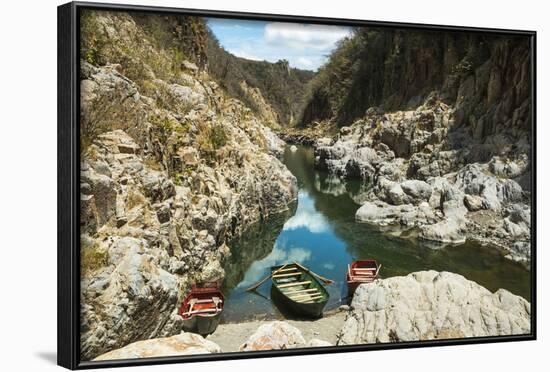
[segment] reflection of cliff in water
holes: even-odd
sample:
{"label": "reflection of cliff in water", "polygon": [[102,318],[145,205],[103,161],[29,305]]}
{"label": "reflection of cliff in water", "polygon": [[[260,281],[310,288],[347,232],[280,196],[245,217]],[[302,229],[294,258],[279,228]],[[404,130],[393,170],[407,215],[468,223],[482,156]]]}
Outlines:
{"label": "reflection of cliff in water", "polygon": [[276,240],[282,230],[284,224],[296,212],[297,203],[293,202],[289,207],[289,210],[272,216],[263,221],[257,222],[249,228],[239,237],[235,239],[228,244],[231,250],[231,257],[227,259],[224,265],[226,276],[223,284],[224,290],[229,290],[237,286],[244,278],[246,272],[254,262],[263,259],[272,252]]}
{"label": "reflection of cliff in water", "polygon": [[311,148],[300,146],[295,153],[285,152],[285,164],[297,178],[301,189],[306,191],[313,200],[315,210],[327,218],[335,235],[345,243],[345,249],[353,258],[374,258],[383,264],[382,277],[405,275],[415,271],[424,270],[450,271],[463,275],[467,278],[476,282],[493,291],[501,288],[505,288],[530,300],[530,286],[529,273],[521,264],[508,260],[496,249],[482,246],[472,240],[456,246],[445,246],[438,249],[432,249],[425,242],[412,238],[405,238],[392,235],[391,230],[381,234],[380,228],[355,222],[355,212],[360,206],[353,200],[369,186],[357,181],[345,181],[334,175],[314,169],[314,156]]}

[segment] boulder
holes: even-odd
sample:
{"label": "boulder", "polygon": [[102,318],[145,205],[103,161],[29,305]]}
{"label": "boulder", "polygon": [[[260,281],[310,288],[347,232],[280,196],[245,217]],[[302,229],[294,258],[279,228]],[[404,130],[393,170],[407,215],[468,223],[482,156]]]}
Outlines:
{"label": "boulder", "polygon": [[468,209],[470,212],[474,212],[479,210],[483,208],[483,200],[481,197],[474,195],[468,195],[468,194],[464,196],[464,204]]}
{"label": "boulder", "polygon": [[503,203],[507,203],[521,201],[523,197],[523,192],[520,185],[513,180],[509,179],[502,180],[490,174],[486,165],[473,164],[469,164],[458,171],[456,178],[455,186],[462,190],[467,194],[479,196],[483,199],[483,208],[496,211],[500,211]]}
{"label": "boulder", "polygon": [[221,351],[220,347],[213,342],[205,339],[199,335],[191,333],[181,333],[181,334],[165,338],[159,338],[140,341],[135,342],[121,348],[110,351],[95,358],[94,361],[100,361],[122,359],[128,359],[176,356],[201,354],[220,353]]}
{"label": "boulder", "polygon": [[[177,278],[155,264],[155,258],[148,253],[148,244],[145,240],[126,237],[121,239],[115,239],[108,249],[108,260],[117,266],[113,271],[101,271],[95,274],[91,281],[82,281],[83,305],[81,313],[81,351],[83,359],[90,359],[109,350],[123,346],[138,339],[146,338],[158,331],[160,326],[168,320],[173,309],[177,306],[178,292],[178,285]],[[104,284],[99,291],[88,289],[97,285],[97,280],[103,280]]]}
{"label": "boulder", "polygon": [[88,195],[80,194],[80,225],[82,233],[96,233],[98,226],[98,215],[95,203],[95,199],[94,195]]}
{"label": "boulder", "polygon": [[377,133],[377,139],[389,147],[394,152],[397,157],[408,157],[411,153],[411,137],[412,127],[408,125],[399,126],[392,122],[388,121],[383,121]]}
{"label": "boulder", "polygon": [[529,163],[527,155],[525,155],[516,160],[504,159],[500,157],[493,157],[489,163],[490,171],[499,177],[516,178],[520,176],[525,173],[529,166]]}
{"label": "boulder", "polygon": [[213,282],[222,281],[225,276],[225,271],[218,260],[214,259],[208,259],[206,265],[202,267],[201,275],[200,273],[202,282]]}
{"label": "boulder", "polygon": [[187,60],[184,60],[181,64],[182,68],[183,68],[193,73],[197,73],[199,69],[198,68],[196,64]]}
{"label": "boulder", "polygon": [[349,312],[339,336],[338,345],[425,340],[444,338],[457,338],[529,334],[531,324],[530,303],[522,298],[502,289],[492,293],[484,287],[457,274],[447,272],[421,271],[404,276],[394,277],[360,285],[355,293],[351,305],[353,309]]}
{"label": "boulder", "polygon": [[97,143],[100,143],[103,148],[107,149],[109,153],[130,154],[136,154],[140,151],[140,146],[135,142],[133,138],[128,135],[125,131],[119,129],[104,133],[98,136]]}
{"label": "boulder", "polygon": [[163,172],[156,171],[152,171],[144,172],[141,181],[142,182],[146,196],[150,198],[154,201],[163,201],[175,195],[175,188],[173,182],[169,179],[166,176]]}
{"label": "boulder", "polygon": [[182,86],[177,84],[173,84],[169,86],[170,93],[176,98],[177,102],[187,107],[194,107],[200,104],[206,103],[206,97],[200,92],[187,86]]}
{"label": "boulder", "polygon": [[423,226],[420,231],[419,237],[422,239],[443,244],[455,244],[464,243],[466,240],[465,224],[461,221],[454,219],[445,219],[434,224]]}
{"label": "boulder", "polygon": [[[100,173],[90,165],[83,165],[82,168],[80,177],[81,181],[89,186],[89,195],[93,195],[93,200],[97,214],[97,225],[100,226],[106,223],[109,219],[115,215],[116,211],[116,200],[117,198],[116,185],[112,178],[104,174]],[[89,202],[91,198],[84,198]]]}
{"label": "boulder", "polygon": [[405,194],[409,197],[411,203],[417,204],[423,201],[428,201],[432,193],[432,187],[427,183],[423,181],[419,180],[406,180],[400,184],[401,188]]}
{"label": "boulder", "polygon": [[398,222],[401,218],[402,214],[415,211],[415,207],[409,204],[395,206],[380,202],[365,202],[356,212],[355,217],[356,221],[385,226],[386,225],[390,225]]}
{"label": "boulder", "polygon": [[513,204],[509,209],[507,217],[504,218],[503,223],[504,228],[511,236],[515,238],[524,236],[528,238],[530,236],[531,228],[531,218],[530,207],[526,205],[522,204]]}
{"label": "boulder", "polygon": [[245,343],[240,347],[240,351],[276,350],[294,348],[305,345],[306,342],[301,333],[300,330],[286,322],[280,321],[276,321],[260,326],[255,333],[249,337]]}

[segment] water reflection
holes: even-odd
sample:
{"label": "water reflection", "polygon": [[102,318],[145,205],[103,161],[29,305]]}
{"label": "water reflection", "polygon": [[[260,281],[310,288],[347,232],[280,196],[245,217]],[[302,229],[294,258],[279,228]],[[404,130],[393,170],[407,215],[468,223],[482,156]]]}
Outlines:
{"label": "water reflection", "polygon": [[250,266],[241,282],[237,285],[236,289],[239,290],[244,288],[245,289],[256,283],[264,277],[269,272],[265,269],[279,264],[289,262],[299,262],[306,263],[311,257],[311,252],[304,248],[294,247],[289,248],[288,250],[277,241],[272,251],[267,257],[255,262]]}
{"label": "water reflection", "polygon": [[394,237],[364,224],[355,223],[354,216],[358,206],[352,199],[363,186],[356,182],[343,182],[333,176],[313,170],[313,150],[300,146],[296,152],[285,151],[284,163],[297,178],[299,186],[298,203],[296,210],[284,215],[276,216],[252,229],[240,239],[230,244],[234,256],[225,268],[228,275],[225,286],[227,301],[222,321],[237,321],[249,318],[281,318],[282,316],[270,301],[270,281],[266,282],[258,291],[262,296],[244,291],[246,288],[268,275],[271,266],[293,261],[302,263],[321,275],[336,280],[335,284],[327,287],[331,297],[326,308],[334,308],[346,300],[345,273],[349,262],[358,258],[372,258],[383,264],[382,277],[388,277],[407,274],[414,271],[427,270],[449,271],[461,274],[493,291],[499,288],[505,288],[530,300],[530,273],[523,266],[505,259],[494,249],[480,247],[477,243],[469,242],[461,245],[434,250],[422,242]]}
{"label": "water reflection", "polygon": [[295,230],[298,229],[303,228],[307,230],[311,233],[321,233],[330,231],[330,225],[326,217],[315,209],[314,202],[307,192],[303,191],[300,191],[298,197],[299,202],[296,214],[287,221],[283,227],[283,231]]}

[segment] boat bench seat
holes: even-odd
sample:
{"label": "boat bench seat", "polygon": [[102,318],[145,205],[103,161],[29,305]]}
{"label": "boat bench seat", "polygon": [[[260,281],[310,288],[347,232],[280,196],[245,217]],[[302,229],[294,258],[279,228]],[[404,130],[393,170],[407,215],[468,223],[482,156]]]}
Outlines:
{"label": "boat bench seat", "polygon": [[302,285],[309,284],[312,282],[310,281],[304,281],[300,282],[293,282],[291,283],[278,285],[278,288],[285,288]]}
{"label": "boat bench seat", "polygon": [[291,277],[299,275],[301,275],[301,273],[299,272],[294,272],[292,273],[288,273],[276,274],[271,277],[274,278],[280,278]]}

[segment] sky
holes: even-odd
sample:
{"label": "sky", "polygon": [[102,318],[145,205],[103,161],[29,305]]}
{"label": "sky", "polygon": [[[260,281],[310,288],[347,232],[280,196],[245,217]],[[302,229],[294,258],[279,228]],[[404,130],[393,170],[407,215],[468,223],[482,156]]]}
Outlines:
{"label": "sky", "polygon": [[327,57],[335,47],[337,42],[351,33],[351,28],[340,26],[304,24],[273,22],[237,20],[212,18],[207,18],[208,25],[223,47],[229,52],[239,57],[254,60],[265,60],[271,62],[275,62],[281,59],[287,59],[291,67],[315,71],[326,61]]}

